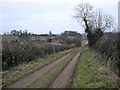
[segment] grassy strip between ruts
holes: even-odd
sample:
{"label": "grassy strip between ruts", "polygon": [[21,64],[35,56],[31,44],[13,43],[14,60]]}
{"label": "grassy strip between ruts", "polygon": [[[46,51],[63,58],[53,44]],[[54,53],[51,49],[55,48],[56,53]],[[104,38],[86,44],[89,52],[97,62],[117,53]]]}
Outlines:
{"label": "grassy strip between ruts", "polygon": [[67,50],[60,52],[52,54],[52,55],[47,56],[44,58],[40,58],[36,60],[32,61],[31,62],[22,64],[16,67],[14,67],[4,72],[2,72],[2,87],[4,87],[20,79],[21,78],[22,78],[27,75],[44,66],[45,65],[46,65],[52,62],[66,54],[70,52],[72,50]]}
{"label": "grassy strip between ruts", "polygon": [[69,62],[71,59],[72,61],[72,59],[76,53],[76,51],[77,53],[79,49],[71,53],[71,55],[59,64],[52,69],[48,72],[42,76],[30,85],[26,88],[47,88],[57,77],[62,71]]}
{"label": "grassy strip between ruts", "polygon": [[99,63],[97,59],[98,59],[100,58],[96,57],[94,53],[89,49],[83,51],[79,61],[78,61],[74,77],[72,85],[72,88],[117,88],[118,83],[112,71],[107,67],[106,67]]}

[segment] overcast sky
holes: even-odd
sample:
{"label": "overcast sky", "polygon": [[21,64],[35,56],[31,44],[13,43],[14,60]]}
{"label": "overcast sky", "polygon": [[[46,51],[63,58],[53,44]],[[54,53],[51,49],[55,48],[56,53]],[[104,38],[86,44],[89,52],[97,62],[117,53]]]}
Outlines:
{"label": "overcast sky", "polygon": [[12,29],[21,30],[26,30],[26,28],[29,32],[38,33],[47,33],[51,30],[53,33],[58,34],[66,30],[73,30],[83,34],[84,30],[76,20],[72,18],[73,14],[74,16],[75,14],[74,8],[79,4],[77,3],[83,3],[87,2],[94,6],[95,9],[100,9],[104,12],[108,14],[111,14],[115,20],[116,24],[118,21],[118,1],[120,0],[3,0],[1,4],[0,3],[0,7],[2,7],[0,15],[1,18],[0,19],[2,26],[2,30],[0,33],[6,32],[10,32]]}

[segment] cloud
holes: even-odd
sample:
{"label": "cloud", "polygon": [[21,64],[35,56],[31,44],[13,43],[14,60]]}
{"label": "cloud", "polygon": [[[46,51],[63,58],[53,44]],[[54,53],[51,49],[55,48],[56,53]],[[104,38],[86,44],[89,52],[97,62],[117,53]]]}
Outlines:
{"label": "cloud", "polygon": [[55,33],[62,31],[60,30],[71,29],[75,29],[79,31],[80,31],[80,27],[79,23],[76,23],[72,17],[72,16],[75,13],[73,9],[80,3],[88,2],[94,6],[96,8],[101,8],[105,13],[112,14],[113,18],[114,17],[116,21],[117,19],[117,0],[80,0],[3,0],[2,8],[3,18],[3,30],[6,31],[10,31],[11,28],[18,28],[28,29],[34,32],[35,30],[36,34],[38,32],[42,32],[38,30],[43,30],[43,32],[47,32],[48,31],[51,29],[55,31]]}

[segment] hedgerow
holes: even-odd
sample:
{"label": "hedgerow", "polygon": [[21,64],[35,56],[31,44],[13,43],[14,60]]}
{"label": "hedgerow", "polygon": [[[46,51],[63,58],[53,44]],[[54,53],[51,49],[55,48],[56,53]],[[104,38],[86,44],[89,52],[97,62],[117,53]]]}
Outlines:
{"label": "hedgerow", "polygon": [[113,71],[117,74],[120,75],[120,66],[119,68],[120,64],[120,42],[119,37],[120,33],[110,33],[107,35],[105,35],[97,41],[95,45],[93,45],[93,47],[96,51],[100,52],[101,55],[103,59],[103,63],[104,61],[106,65],[110,66]]}
{"label": "hedgerow", "polygon": [[12,41],[10,42],[6,42],[2,43],[2,70],[6,70],[14,66],[17,66],[22,63],[28,62],[32,60],[34,60],[38,58],[41,58],[46,57],[46,56],[56,52],[63,51],[63,50],[72,48],[75,46],[63,45],[55,45],[47,43],[37,43],[30,41],[21,42],[23,41],[16,42],[12,42]]}

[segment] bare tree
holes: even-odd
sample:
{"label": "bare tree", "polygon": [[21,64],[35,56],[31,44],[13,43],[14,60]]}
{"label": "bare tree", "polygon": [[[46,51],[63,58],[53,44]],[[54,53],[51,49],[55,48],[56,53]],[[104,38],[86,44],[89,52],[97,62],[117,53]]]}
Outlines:
{"label": "bare tree", "polygon": [[88,3],[84,4],[80,4],[77,6],[78,7],[74,9],[77,11],[75,16],[74,17],[78,20],[82,22],[84,22],[84,23],[86,30],[85,32],[88,32],[86,31],[90,28],[89,27],[88,23],[90,19],[92,16],[93,6],[92,6]]}
{"label": "bare tree", "polygon": [[[88,3],[84,3],[86,4],[79,4],[75,9],[76,13],[74,17],[76,17],[74,18],[81,22],[85,28],[85,33],[86,31],[89,42],[92,41],[97,42],[95,41],[99,39],[99,37],[100,37],[102,36],[104,31],[112,26],[112,21],[113,23],[112,17],[109,15],[104,14],[99,10],[95,11],[94,9],[93,11],[93,6]],[[92,40],[96,38],[97,35],[97,39],[96,40],[94,40]]]}
{"label": "bare tree", "polygon": [[100,11],[97,11],[93,13],[93,15],[92,20],[89,20],[90,24],[94,24],[92,26],[94,30],[97,28],[98,28],[102,31],[104,31],[108,28],[111,28],[113,25],[113,20],[111,16],[109,15],[104,14]]}

